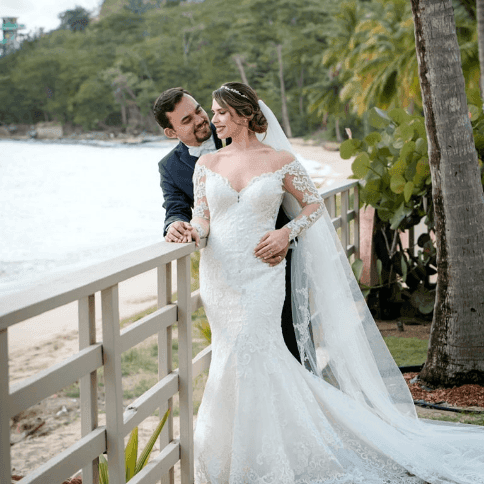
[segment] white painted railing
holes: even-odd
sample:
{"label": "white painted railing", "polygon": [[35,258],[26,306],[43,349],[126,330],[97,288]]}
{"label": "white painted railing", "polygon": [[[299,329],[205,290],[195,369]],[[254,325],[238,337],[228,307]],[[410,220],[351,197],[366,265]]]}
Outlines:
{"label": "white painted railing", "polygon": [[[174,483],[173,466],[180,460],[181,484],[191,484],[194,478],[193,457],[193,421],[192,380],[210,366],[211,346],[207,347],[192,360],[191,313],[202,306],[198,290],[191,293],[190,254],[195,251],[194,244],[170,244],[163,242],[146,248],[43,284],[0,300],[0,483],[10,483],[11,468],[9,419],[26,409],[75,382],[80,380],[81,418],[82,438],[73,445],[45,463],[19,482],[23,483],[58,484],[82,468],[84,484],[98,483],[98,456],[107,450],[110,482],[116,484],[125,483],[124,438],[132,429],[158,409],[161,417],[172,404],[172,398],[178,391],[180,410],[180,439],[173,439],[173,418],[171,414],[160,437],[161,451],[141,472],[131,479],[130,483]],[[9,388],[8,353],[8,328],[25,320],[74,301],[78,301],[79,341],[79,353]],[[123,411],[121,371],[121,354],[154,334],[158,335],[158,355],[159,381]],[[155,268],[158,272],[158,309],[125,329],[120,330],[118,291],[118,283]],[[335,228],[341,228],[342,241],[348,256],[359,253],[359,216],[358,181],[346,183],[334,189],[322,192]],[[98,426],[97,389],[97,370],[104,367],[106,410],[106,426]],[[101,291],[102,342],[96,342],[94,293]],[[172,369],[172,326],[178,322],[179,369]],[[177,265],[177,302],[172,303],[171,268],[175,260]],[[349,208],[350,190],[354,194],[354,207]],[[354,220],[352,242],[349,225]],[[337,202],[336,197],[341,195],[341,203]],[[337,204],[342,208],[336,215]]]}

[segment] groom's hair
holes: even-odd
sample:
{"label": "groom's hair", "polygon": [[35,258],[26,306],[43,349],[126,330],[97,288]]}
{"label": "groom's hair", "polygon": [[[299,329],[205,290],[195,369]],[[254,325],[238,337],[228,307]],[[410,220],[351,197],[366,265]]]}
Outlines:
{"label": "groom's hair", "polygon": [[168,112],[173,112],[176,106],[185,94],[191,96],[191,94],[182,87],[177,87],[175,88],[171,88],[163,92],[156,100],[153,107],[153,113],[157,122],[163,129],[167,128],[174,129],[166,114]]}

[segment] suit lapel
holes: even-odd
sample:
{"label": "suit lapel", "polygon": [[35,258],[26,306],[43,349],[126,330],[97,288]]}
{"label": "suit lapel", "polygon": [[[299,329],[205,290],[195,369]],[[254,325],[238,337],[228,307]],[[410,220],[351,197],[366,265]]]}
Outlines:
{"label": "suit lapel", "polygon": [[193,170],[198,159],[198,158],[190,155],[187,147],[184,143],[180,142],[176,149],[178,153],[180,161],[186,165]]}

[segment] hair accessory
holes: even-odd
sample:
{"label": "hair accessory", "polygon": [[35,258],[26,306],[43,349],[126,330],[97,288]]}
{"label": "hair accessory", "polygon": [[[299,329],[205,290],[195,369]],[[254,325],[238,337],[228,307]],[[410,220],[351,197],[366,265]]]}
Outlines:
{"label": "hair accessory", "polygon": [[234,89],[228,87],[224,85],[222,85],[221,88],[237,94],[242,97],[249,99],[247,96]]}

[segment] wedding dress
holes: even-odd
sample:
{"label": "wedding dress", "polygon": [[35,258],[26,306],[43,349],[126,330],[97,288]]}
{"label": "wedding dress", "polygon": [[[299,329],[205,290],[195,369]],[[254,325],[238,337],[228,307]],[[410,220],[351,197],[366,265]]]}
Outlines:
{"label": "wedding dress", "polygon": [[[203,398],[198,413],[194,436],[196,483],[227,484],[345,484],[484,483],[484,432],[479,428],[430,422],[417,419],[408,389],[378,333],[361,296],[357,296],[348,272],[347,263],[319,194],[299,161],[295,159],[278,170],[256,176],[240,191],[235,190],[226,178],[204,165],[196,165],[194,175],[195,206],[193,223],[202,233],[209,224],[209,237],[200,262],[200,287],[202,299],[212,332],[212,360]],[[298,317],[295,323],[303,365],[299,364],[285,346],[280,321],[285,292],[285,261],[272,267],[255,257],[252,252],[264,234],[274,229],[278,210],[289,190],[301,214],[290,222],[291,238],[299,237],[292,269],[297,267],[293,299]]]}

